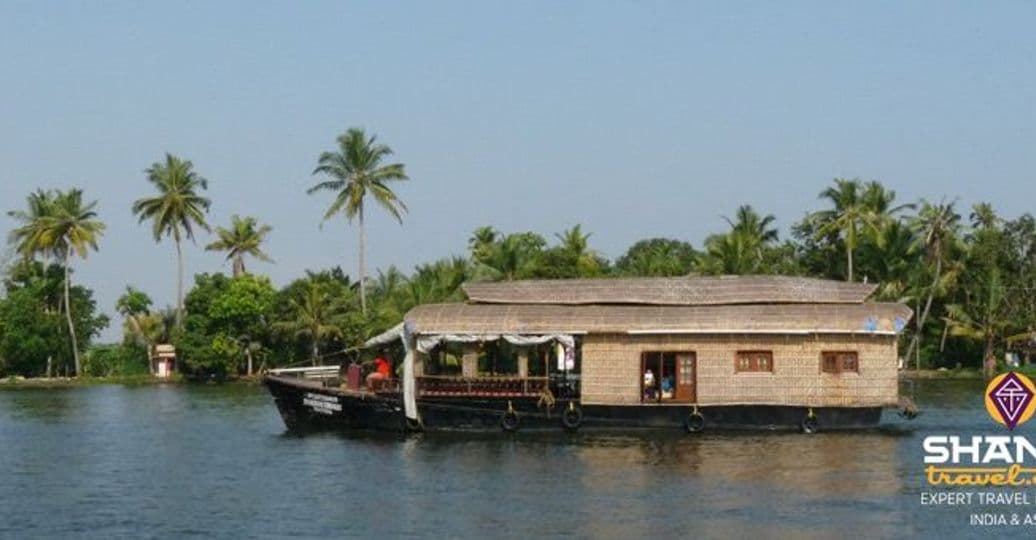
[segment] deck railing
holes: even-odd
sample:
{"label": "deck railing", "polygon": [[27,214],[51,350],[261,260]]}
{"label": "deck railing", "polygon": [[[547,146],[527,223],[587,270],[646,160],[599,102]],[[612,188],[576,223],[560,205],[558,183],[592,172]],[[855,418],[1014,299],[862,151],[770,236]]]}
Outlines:
{"label": "deck railing", "polygon": [[417,392],[419,396],[473,396],[496,397],[516,397],[537,396],[547,388],[549,383],[547,377],[502,377],[498,376],[476,377],[436,376],[422,376],[416,378],[417,386]]}
{"label": "deck railing", "polygon": [[273,375],[277,375],[310,379],[322,379],[338,377],[340,368],[337,366],[309,366],[311,367],[283,368],[272,369],[268,372]]}

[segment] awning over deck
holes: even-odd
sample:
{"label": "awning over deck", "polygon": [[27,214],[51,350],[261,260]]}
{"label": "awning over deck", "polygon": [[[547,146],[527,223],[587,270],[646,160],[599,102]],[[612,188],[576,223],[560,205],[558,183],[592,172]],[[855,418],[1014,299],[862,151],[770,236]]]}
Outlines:
{"label": "awning over deck", "polygon": [[415,352],[427,353],[443,342],[461,343],[470,343],[503,340],[515,345],[535,345],[547,343],[560,343],[559,361],[566,362],[574,358],[575,341],[573,335],[556,333],[543,333],[532,335],[488,333],[428,333],[418,334],[410,332],[411,328],[404,322],[364,342],[363,347],[367,348],[383,346],[400,340],[406,350],[403,365],[403,387],[405,414],[408,419],[420,420],[416,404],[416,392],[414,370]]}
{"label": "awning over deck", "polygon": [[396,341],[404,339],[404,323],[401,322],[388,330],[369,339],[363,343],[363,348],[372,348],[390,344]]}
{"label": "awning over deck", "polygon": [[[423,353],[427,353],[441,343],[472,343],[494,341],[502,339],[514,345],[525,346],[537,345],[552,342],[557,342],[568,348],[573,348],[575,344],[573,336],[569,334],[549,332],[531,335],[469,332],[461,333],[431,333],[415,334],[416,350]],[[382,346],[401,340],[405,340],[406,329],[403,322],[363,343],[363,348],[370,348]]]}

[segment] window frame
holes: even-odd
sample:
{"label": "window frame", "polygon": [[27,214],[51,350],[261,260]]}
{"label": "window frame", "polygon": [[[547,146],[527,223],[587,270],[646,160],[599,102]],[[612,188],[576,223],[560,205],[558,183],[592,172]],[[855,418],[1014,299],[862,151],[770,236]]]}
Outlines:
{"label": "window frame", "polygon": [[[852,373],[859,374],[859,352],[854,350],[825,350],[820,352],[820,363],[819,367],[821,373],[833,375],[840,375],[844,373]],[[845,368],[844,356],[852,355],[852,362],[853,368],[849,369]],[[827,359],[831,357],[835,357],[834,370],[830,370],[826,369]]]}
{"label": "window frame", "polygon": [[[774,370],[774,355],[772,350],[739,350],[735,352],[733,363],[735,374],[746,373],[767,373],[772,374]],[[763,369],[759,367],[758,356],[763,354],[767,360],[767,367]],[[742,361],[742,357],[748,355],[748,366],[744,368],[741,367]]]}

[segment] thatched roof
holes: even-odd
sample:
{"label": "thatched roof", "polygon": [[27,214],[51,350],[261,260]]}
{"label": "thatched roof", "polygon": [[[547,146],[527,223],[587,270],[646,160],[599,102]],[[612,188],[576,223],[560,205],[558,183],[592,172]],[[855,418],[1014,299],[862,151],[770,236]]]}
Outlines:
{"label": "thatched roof", "polygon": [[544,333],[770,333],[774,334],[803,333],[874,333],[887,334],[898,333],[913,314],[906,305],[889,303],[833,304],[780,304],[705,306],[637,306],[615,305],[575,306],[553,305],[501,305],[453,303],[424,305],[413,308],[404,318],[415,334],[492,333],[539,334]]}
{"label": "thatched roof", "polygon": [[581,305],[596,304],[663,305],[703,306],[708,305],[769,304],[851,304],[864,302],[876,289],[877,285],[785,276],[725,276],[709,277],[543,280],[500,282],[471,282],[463,284],[463,289],[472,303]]}

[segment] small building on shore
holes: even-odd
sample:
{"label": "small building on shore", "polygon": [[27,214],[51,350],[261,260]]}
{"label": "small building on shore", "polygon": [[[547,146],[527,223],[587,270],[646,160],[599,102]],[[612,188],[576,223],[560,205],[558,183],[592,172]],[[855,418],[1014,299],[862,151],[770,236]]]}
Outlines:
{"label": "small building on shore", "polygon": [[151,372],[155,377],[162,378],[169,378],[175,372],[176,366],[176,350],[174,346],[170,344],[157,344],[151,347]]}

